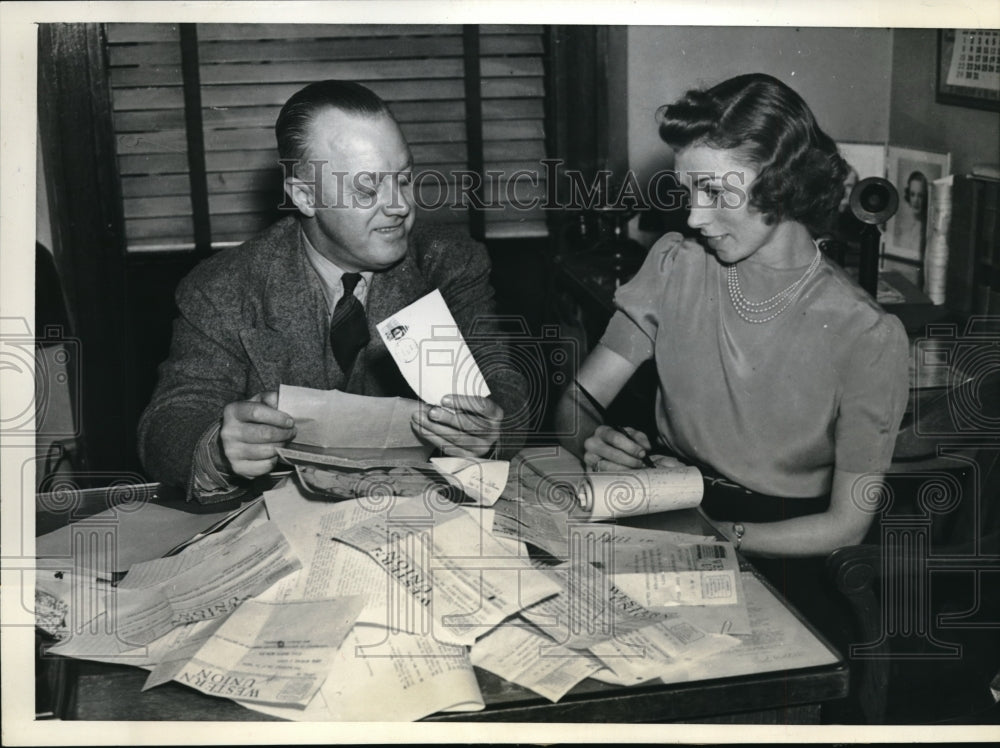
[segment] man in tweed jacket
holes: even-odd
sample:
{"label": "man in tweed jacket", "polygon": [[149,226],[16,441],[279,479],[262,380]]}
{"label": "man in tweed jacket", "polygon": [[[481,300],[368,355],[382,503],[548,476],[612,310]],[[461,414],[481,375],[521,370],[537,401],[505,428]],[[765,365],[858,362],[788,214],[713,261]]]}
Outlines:
{"label": "man in tweed jacket", "polygon": [[[186,487],[200,501],[221,500],[240,493],[251,478],[270,472],[277,460],[276,449],[295,436],[293,419],[277,409],[276,391],[280,383],[375,396],[415,396],[398,371],[374,325],[434,289],[439,289],[477,358],[486,353],[492,365],[484,373],[492,394],[490,398],[447,397],[442,407],[423,407],[411,424],[419,437],[450,455],[509,454],[519,446],[516,435],[503,433],[509,418],[528,398],[524,376],[507,364],[495,324],[489,260],[483,247],[457,232],[433,227],[415,229],[410,151],[397,124],[377,95],[356,83],[325,81],[308,86],[286,102],[275,126],[281,159],[321,162],[308,182],[297,169],[285,182],[285,191],[298,210],[239,247],[223,251],[196,267],[177,289],[178,310],[170,354],[161,367],[158,385],[139,425],[139,450],[145,468],[154,479]],[[354,294],[365,308],[370,338],[347,373],[339,366],[329,343],[331,313],[345,291],[340,281],[344,273],[362,274]]]}

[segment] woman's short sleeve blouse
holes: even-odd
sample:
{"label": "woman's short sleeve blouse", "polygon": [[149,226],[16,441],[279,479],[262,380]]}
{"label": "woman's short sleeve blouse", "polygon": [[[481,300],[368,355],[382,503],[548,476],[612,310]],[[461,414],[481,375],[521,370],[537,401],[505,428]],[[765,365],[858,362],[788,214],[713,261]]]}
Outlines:
{"label": "woman's short sleeve blouse", "polygon": [[[834,467],[853,472],[883,471],[889,464],[908,393],[908,350],[905,332],[898,319],[886,313],[838,267],[826,260],[799,290],[791,307],[766,324],[748,324],[735,313],[726,285],[726,269],[698,243],[670,233],[653,246],[637,276],[618,290],[615,299],[617,309],[600,343],[637,364],[654,357],[659,379],[655,418],[662,443],[682,457],[707,465],[750,489],[771,495],[795,497],[817,496],[829,492]],[[802,274],[802,269],[788,271],[741,264],[741,272],[785,273],[791,282]]]}

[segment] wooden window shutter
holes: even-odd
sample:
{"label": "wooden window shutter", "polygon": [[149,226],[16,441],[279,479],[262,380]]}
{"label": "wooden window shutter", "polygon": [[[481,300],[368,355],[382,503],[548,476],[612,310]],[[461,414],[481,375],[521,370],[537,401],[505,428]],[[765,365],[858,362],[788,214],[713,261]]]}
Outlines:
{"label": "wooden window shutter", "polygon": [[546,155],[545,100],[545,66],[542,26],[485,26],[480,26],[480,45],[485,173],[498,172],[504,176],[486,179],[486,204],[501,205],[502,209],[485,211],[485,233],[487,238],[507,238],[529,236],[543,236],[548,233],[543,205],[546,190],[545,173],[541,161]]}
{"label": "wooden window shutter", "polygon": [[[419,194],[419,221],[470,226],[470,210],[463,206],[456,175],[463,170],[542,173],[540,161],[545,155],[543,27],[477,27],[479,80],[467,81],[468,26],[264,24],[198,24],[195,29],[200,118],[185,110],[182,29],[168,24],[108,24],[108,47],[129,251],[192,248],[198,233],[199,194],[191,189],[203,180],[210,245],[216,248],[241,242],[278,218],[283,194],[272,125],[288,96],[309,82],[329,78],[353,79],[366,85],[386,100],[402,127],[413,151]],[[479,195],[492,203],[483,215],[486,237],[537,236],[547,233],[543,208],[519,209],[508,202],[511,193],[523,204],[544,193],[544,181],[534,188],[523,174],[514,193],[503,178],[485,181]],[[469,157],[469,83],[477,90],[479,164]],[[203,143],[203,155],[189,152],[192,143]],[[201,127],[200,140],[184,128]]]}
{"label": "wooden window shutter", "polygon": [[128,251],[187,249],[194,247],[194,230],[189,171],[179,28],[177,24],[106,24],[107,52],[119,172],[121,181]]}

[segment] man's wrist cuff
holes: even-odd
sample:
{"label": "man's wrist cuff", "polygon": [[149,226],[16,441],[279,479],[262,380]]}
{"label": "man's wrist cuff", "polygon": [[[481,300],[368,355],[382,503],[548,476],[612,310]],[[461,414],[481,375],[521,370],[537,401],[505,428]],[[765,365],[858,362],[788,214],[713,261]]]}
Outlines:
{"label": "man's wrist cuff", "polygon": [[222,423],[216,422],[199,439],[193,458],[191,488],[191,492],[199,501],[206,502],[223,500],[240,489],[230,481],[230,477],[219,470],[217,465],[223,462],[219,447],[219,435]]}

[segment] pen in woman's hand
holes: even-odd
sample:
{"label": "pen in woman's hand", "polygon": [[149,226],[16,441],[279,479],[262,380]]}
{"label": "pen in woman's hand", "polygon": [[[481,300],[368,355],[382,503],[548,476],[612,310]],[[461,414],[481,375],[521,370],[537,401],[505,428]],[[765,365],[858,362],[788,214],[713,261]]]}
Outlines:
{"label": "pen in woman's hand", "polygon": [[[638,444],[632,432],[637,431],[628,427],[611,425],[609,424],[611,428],[612,428]],[[641,457],[637,456],[646,468],[657,468],[648,451],[643,448],[643,452]]]}
{"label": "pen in woman's hand", "polygon": [[611,423],[607,423],[607,409],[578,381],[574,381],[576,387],[594,409],[601,420],[610,428],[616,431],[635,443],[643,449],[643,453],[641,457],[636,456],[646,468],[655,468],[657,467],[644,447],[636,441],[635,437],[630,431],[640,433],[630,427],[617,425]]}
{"label": "pen in woman's hand", "polygon": [[648,468],[655,469],[657,466],[653,461],[647,452],[641,459],[644,466]]}

